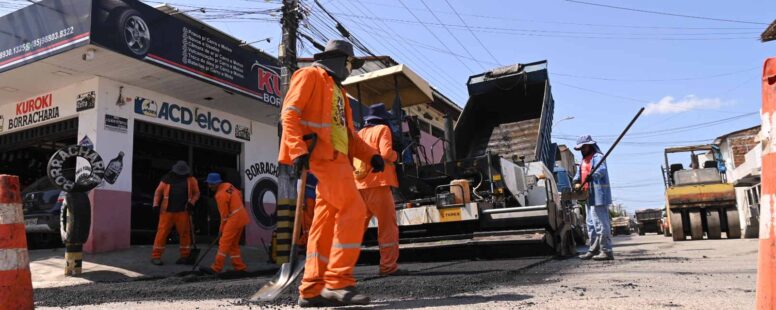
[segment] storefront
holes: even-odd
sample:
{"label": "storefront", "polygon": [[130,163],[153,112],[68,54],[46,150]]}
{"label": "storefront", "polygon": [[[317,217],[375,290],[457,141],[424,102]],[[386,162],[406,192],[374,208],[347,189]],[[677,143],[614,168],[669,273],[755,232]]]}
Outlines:
{"label": "storefront", "polygon": [[[195,177],[201,180],[210,172],[219,172],[243,191],[245,203],[252,215],[252,222],[246,230],[246,245],[268,245],[275,222],[277,135],[276,122],[279,104],[279,80],[275,59],[193,19],[168,7],[153,8],[134,0],[45,0],[0,18],[0,28],[17,31],[12,38],[0,41],[0,173],[19,175],[24,186],[39,186],[25,191],[46,191],[38,180],[45,179],[48,159],[57,148],[76,143],[91,145],[106,162],[120,163],[118,171],[90,193],[92,208],[91,235],[84,249],[91,253],[129,248],[131,242],[145,242],[155,229],[156,217],[151,207],[153,192],[162,177],[178,159],[188,162]],[[216,236],[219,219],[211,195],[202,183],[203,197],[196,207],[195,218],[198,236]]]}

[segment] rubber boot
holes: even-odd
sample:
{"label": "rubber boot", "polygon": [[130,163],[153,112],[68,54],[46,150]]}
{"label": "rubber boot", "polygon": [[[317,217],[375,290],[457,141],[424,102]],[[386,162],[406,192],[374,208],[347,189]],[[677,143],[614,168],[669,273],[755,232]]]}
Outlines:
{"label": "rubber boot", "polygon": [[596,253],[590,252],[586,252],[585,254],[581,255],[579,255],[579,258],[583,260],[588,260],[594,257],[595,257]]}
{"label": "rubber boot", "polygon": [[606,251],[602,251],[597,255],[592,258],[597,261],[612,260],[614,259],[613,254],[614,253]]}
{"label": "rubber boot", "polygon": [[318,296],[307,299],[300,296],[298,299],[297,305],[302,308],[315,307],[335,307],[339,305],[339,304],[335,302],[322,297],[320,295]]}
{"label": "rubber boot", "polygon": [[326,288],[321,292],[321,297],[336,302],[342,306],[355,305],[368,305],[370,302],[370,298],[365,295],[359,293],[356,288],[351,286],[345,288],[333,290]]}

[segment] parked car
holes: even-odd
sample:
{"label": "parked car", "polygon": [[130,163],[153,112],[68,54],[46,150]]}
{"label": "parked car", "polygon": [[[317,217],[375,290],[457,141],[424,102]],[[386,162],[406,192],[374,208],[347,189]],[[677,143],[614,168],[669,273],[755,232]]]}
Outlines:
{"label": "parked car", "polygon": [[52,185],[46,176],[34,182],[22,191],[23,203],[23,211],[27,233],[50,234],[60,234],[60,214],[61,204],[64,198],[61,196],[62,191]]}

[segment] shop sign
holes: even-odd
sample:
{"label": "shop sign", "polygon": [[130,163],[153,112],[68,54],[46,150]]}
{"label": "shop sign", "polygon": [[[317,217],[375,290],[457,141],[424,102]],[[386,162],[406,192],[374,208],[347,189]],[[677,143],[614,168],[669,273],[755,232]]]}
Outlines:
{"label": "shop sign", "polygon": [[128,119],[126,118],[115,116],[106,113],[105,118],[105,129],[107,130],[114,131],[122,133],[128,133]]}
{"label": "shop sign", "polygon": [[[263,53],[257,53],[251,49],[243,47],[240,42],[226,39],[202,29],[199,25],[192,25],[176,17],[164,13],[148,5],[136,0],[94,0],[92,40],[96,43],[112,50],[143,61],[193,77],[203,81],[256,99],[276,107],[281,106],[278,61],[271,56]],[[118,19],[113,12],[123,12]],[[124,32],[130,26],[135,30],[131,32]]]}
{"label": "shop sign", "polygon": [[193,111],[190,107],[164,102],[158,105],[155,101],[140,97],[135,97],[135,113],[141,115],[152,117],[188,126],[196,126],[202,129],[222,134],[231,135],[233,130],[232,122],[227,119],[219,118],[210,111],[205,112],[196,107]]}
{"label": "shop sign", "polygon": [[236,125],[235,130],[235,137],[241,139],[248,141],[250,141],[251,132],[250,127],[240,126],[242,125]]}
{"label": "shop sign", "polygon": [[89,43],[89,36],[91,25],[91,0],[42,0],[6,15],[0,18],[0,27],[3,31],[2,40],[0,40],[0,73],[38,60],[53,55],[64,52]]}
{"label": "shop sign", "polygon": [[46,121],[58,118],[60,116],[59,107],[53,105],[53,97],[51,93],[40,96],[20,102],[16,104],[16,112],[14,117],[9,119],[8,126],[8,130],[20,128]]}
{"label": "shop sign", "polygon": [[96,95],[96,91],[89,91],[91,92],[86,92],[78,95],[76,101],[76,111],[79,112],[91,109],[95,107]]}

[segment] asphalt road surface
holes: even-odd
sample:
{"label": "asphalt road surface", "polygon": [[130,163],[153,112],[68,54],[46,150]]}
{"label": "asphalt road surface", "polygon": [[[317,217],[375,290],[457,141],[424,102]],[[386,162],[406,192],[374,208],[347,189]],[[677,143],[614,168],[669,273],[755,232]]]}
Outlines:
{"label": "asphalt road surface", "polygon": [[[607,262],[582,261],[576,258],[563,259],[519,253],[516,258],[480,260],[462,259],[434,262],[403,263],[401,267],[412,272],[409,276],[378,278],[376,266],[359,266],[356,270],[360,290],[373,298],[373,304],[368,309],[622,309],[709,309],[753,309],[758,244],[756,239],[690,241],[674,243],[670,238],[651,234],[644,236],[615,236],[615,261]],[[82,309],[211,309],[229,307],[283,309],[294,308],[296,297],[295,286],[271,304],[253,304],[244,300],[270,277],[230,280],[201,276],[156,276],[135,278],[119,281],[101,281],[54,287],[36,287],[35,292],[36,306],[41,309],[67,307]]]}

